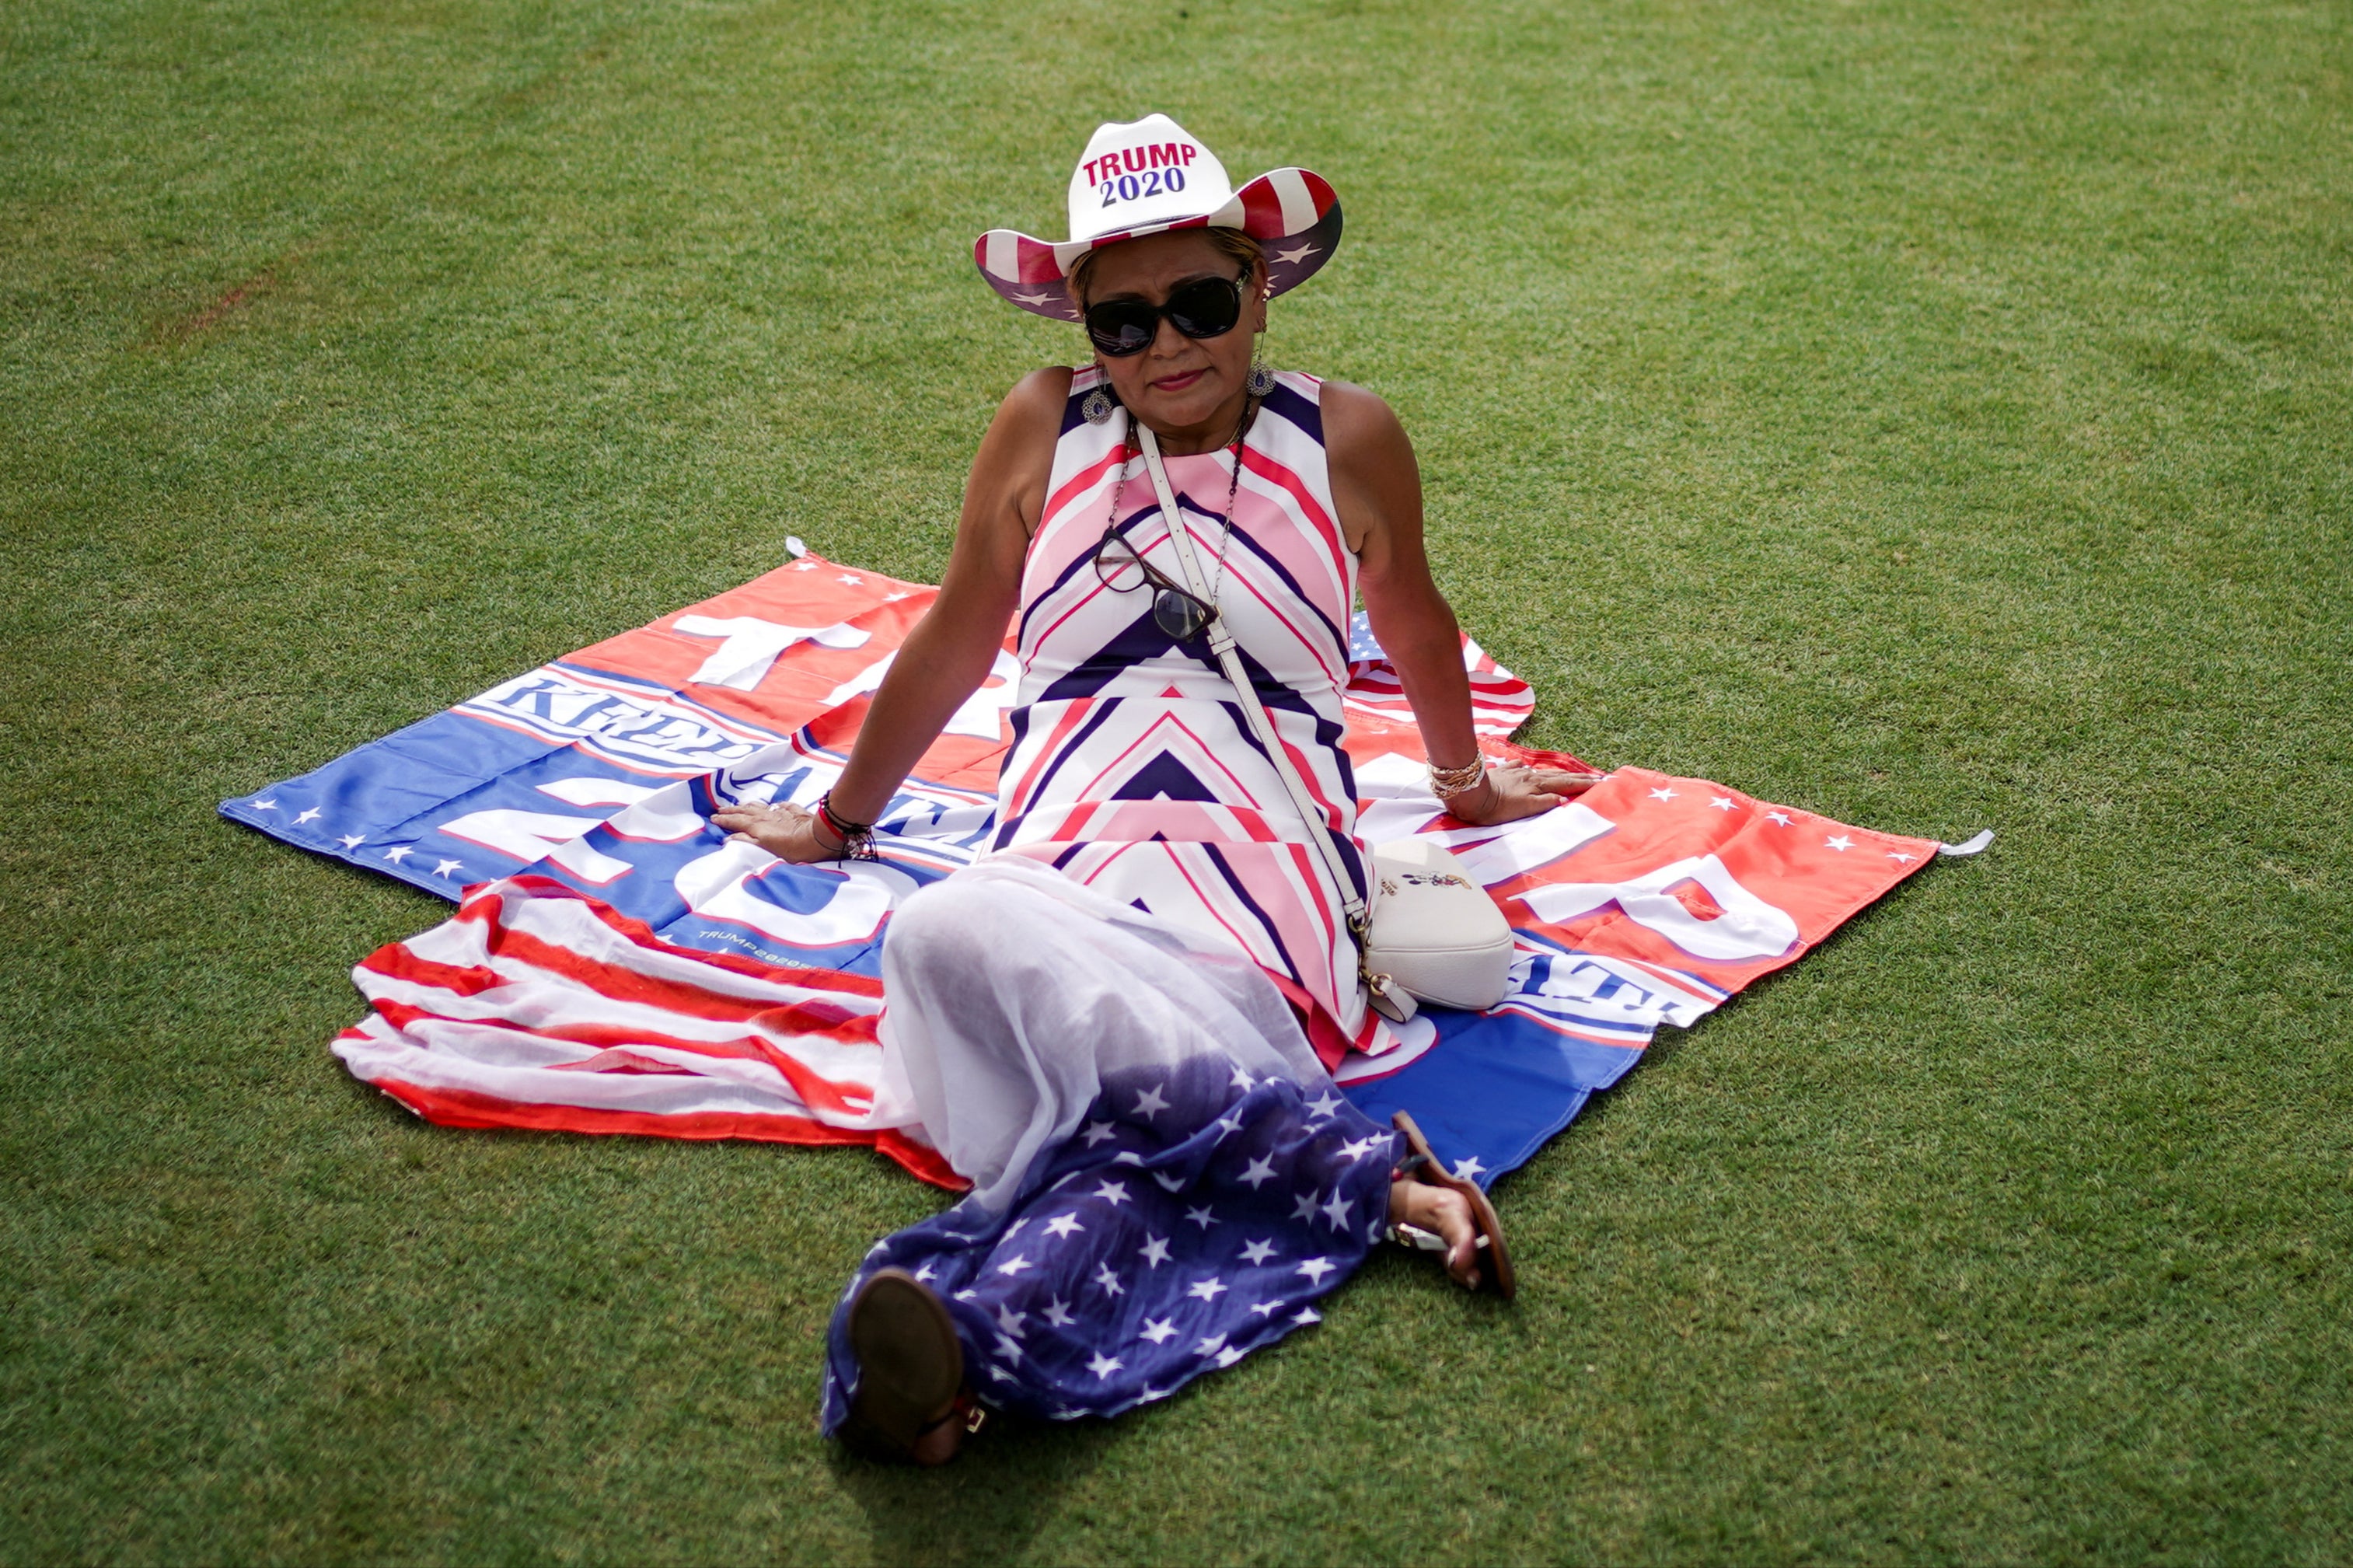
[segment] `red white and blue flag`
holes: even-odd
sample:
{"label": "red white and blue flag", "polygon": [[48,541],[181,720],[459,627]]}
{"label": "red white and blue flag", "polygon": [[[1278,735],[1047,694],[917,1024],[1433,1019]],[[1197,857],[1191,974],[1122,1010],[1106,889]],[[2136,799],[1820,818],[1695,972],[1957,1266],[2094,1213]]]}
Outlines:
{"label": "red white and blue flag", "polygon": [[[450,1125],[875,1145],[924,1179],[954,1186],[954,1175],[921,1140],[861,1127],[878,1078],[879,952],[897,902],[986,853],[1018,669],[1008,648],[884,812],[877,863],[789,866],[713,829],[708,811],[739,799],[813,801],[836,778],[884,671],[937,590],[806,556],[748,584],[534,670],[299,777],[221,805],[232,821],[461,901],[450,921],[364,959],[353,977],[373,1010],[334,1046],[352,1071],[431,1120]],[[1705,781],[1623,768],[1571,806],[1503,829],[1466,827],[1441,813],[1398,681],[1360,618],[1352,631],[1348,741],[1368,842],[1430,832],[1456,851],[1506,911],[1521,945],[1513,994],[1482,1014],[1428,1010],[1382,1055],[1348,1057],[1335,1077],[1375,1120],[1410,1108],[1440,1154],[1485,1181],[1521,1163],[1631,1065],[1662,1023],[1686,1027],[1758,977],[1788,965],[1940,851],[1936,841],[1862,830]],[[1465,638],[1477,722],[1493,755],[1552,758],[1504,741],[1533,711],[1530,689]]]}

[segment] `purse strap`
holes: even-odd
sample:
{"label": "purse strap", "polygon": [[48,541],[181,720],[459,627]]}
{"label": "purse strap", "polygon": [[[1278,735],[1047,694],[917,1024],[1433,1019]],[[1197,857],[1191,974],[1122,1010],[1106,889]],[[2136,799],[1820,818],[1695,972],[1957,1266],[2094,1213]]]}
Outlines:
{"label": "purse strap", "polygon": [[1240,662],[1237,641],[1212,601],[1153,431],[1139,420],[1133,422],[1166,526],[1191,594],[1211,611],[1206,629],[1210,649],[1236,694],[1247,725],[1272,763],[1339,890],[1351,930],[1358,934],[1360,948],[1366,906],[1364,899],[1353,892],[1354,880],[1331,839],[1327,820],[1298,772]]}
{"label": "purse strap", "polygon": [[1366,901],[1354,892],[1354,879],[1334,843],[1326,818],[1291,759],[1268,712],[1241,664],[1237,642],[1211,599],[1153,431],[1129,415],[1170,538],[1190,592],[1210,612],[1206,630],[1210,648],[1233,689],[1249,728],[1272,763],[1340,895],[1347,927],[1359,956],[1359,974],[1377,1012],[1398,1022],[1411,1018],[1416,1009],[1414,1000],[1386,975],[1371,972],[1364,961],[1368,948],[1370,920]]}

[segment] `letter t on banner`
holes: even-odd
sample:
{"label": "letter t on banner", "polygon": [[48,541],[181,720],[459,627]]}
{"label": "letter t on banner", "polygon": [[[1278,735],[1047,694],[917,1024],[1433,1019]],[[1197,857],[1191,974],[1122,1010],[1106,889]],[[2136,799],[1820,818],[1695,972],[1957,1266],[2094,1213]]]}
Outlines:
{"label": "letter t on banner", "polygon": [[783,652],[804,640],[834,649],[854,649],[871,640],[869,632],[839,622],[824,628],[794,627],[751,617],[722,619],[685,614],[673,622],[672,630],[690,636],[724,638],[723,645],[708,656],[690,680],[696,683],[714,684],[746,692],[756,689]]}

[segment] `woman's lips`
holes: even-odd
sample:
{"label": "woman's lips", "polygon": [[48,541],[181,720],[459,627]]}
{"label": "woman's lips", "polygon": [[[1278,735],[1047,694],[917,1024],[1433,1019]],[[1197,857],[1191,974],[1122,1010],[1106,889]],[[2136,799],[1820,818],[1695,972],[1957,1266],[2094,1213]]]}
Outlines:
{"label": "woman's lips", "polygon": [[1166,394],[1178,393],[1189,388],[1207,374],[1207,367],[1154,380],[1151,384],[1154,390]]}

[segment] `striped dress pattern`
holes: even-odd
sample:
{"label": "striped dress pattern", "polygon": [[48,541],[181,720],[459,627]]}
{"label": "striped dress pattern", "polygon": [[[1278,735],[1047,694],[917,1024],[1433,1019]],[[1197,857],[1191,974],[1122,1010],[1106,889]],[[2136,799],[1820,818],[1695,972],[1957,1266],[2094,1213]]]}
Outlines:
{"label": "striped dress pattern", "polygon": [[[1224,935],[1250,955],[1292,1001],[1319,1057],[1335,1066],[1348,1049],[1380,1051],[1388,1033],[1364,1002],[1340,894],[1311,835],[1328,835],[1362,893],[1356,785],[1343,741],[1356,562],[1340,530],[1326,469],[1318,377],[1283,372],[1259,408],[1240,450],[1238,482],[1232,447],[1165,460],[1180,517],[1163,516],[1123,408],[1103,424],[1089,423],[1080,407],[1102,379],[1092,366],[1073,374],[1042,514],[1027,555],[1017,633],[1022,673],[1002,776],[995,848],[1040,860],[1085,885],[1166,920]],[[1177,583],[1185,580],[1169,530],[1186,527],[1276,735],[1313,799],[1319,820],[1303,821],[1203,637],[1178,641],[1154,622],[1150,588],[1123,592],[1105,586],[1094,565],[1107,528],[1115,525],[1137,554]]]}

